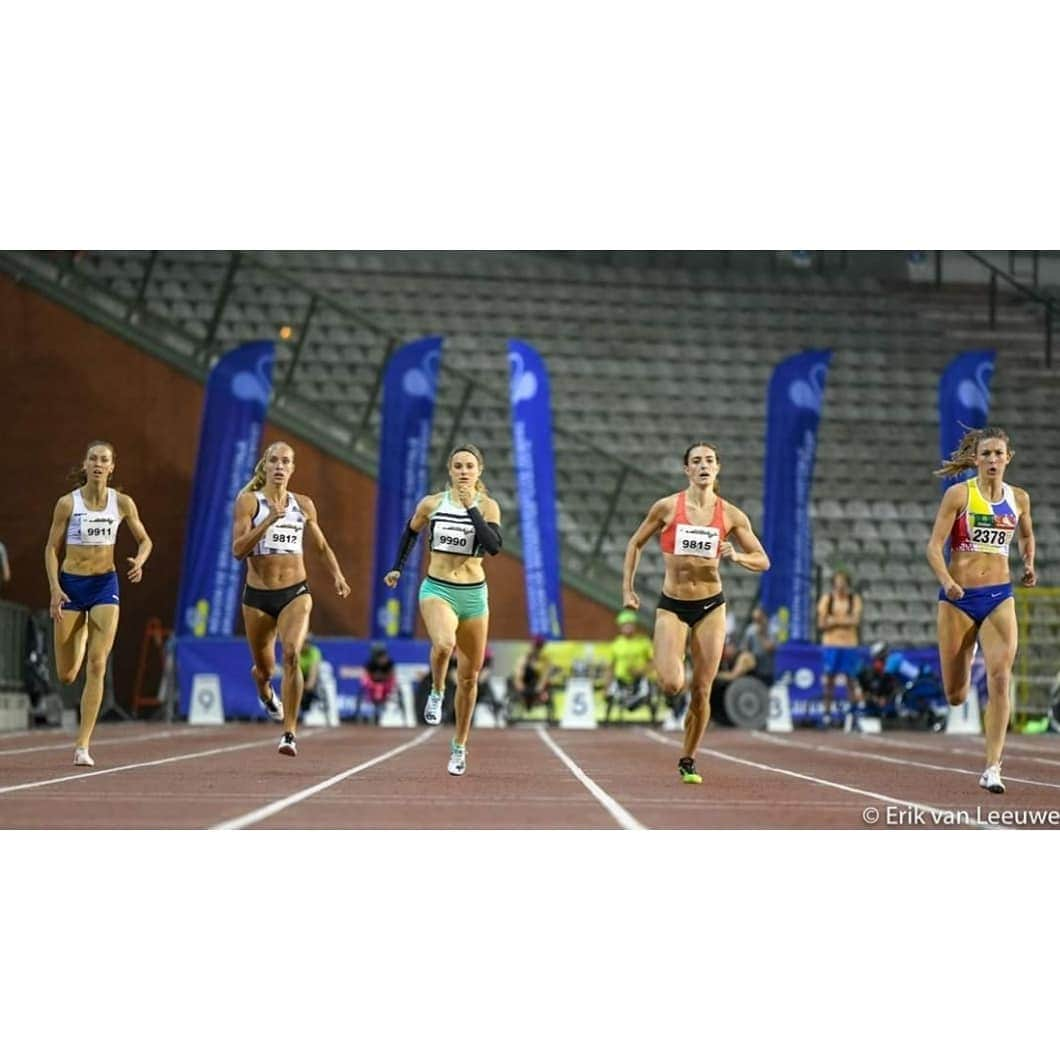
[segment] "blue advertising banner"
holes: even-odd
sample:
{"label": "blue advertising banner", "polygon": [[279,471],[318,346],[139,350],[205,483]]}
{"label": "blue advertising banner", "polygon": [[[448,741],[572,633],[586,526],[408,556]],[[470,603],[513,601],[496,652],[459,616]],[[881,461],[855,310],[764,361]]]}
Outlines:
{"label": "blue advertising banner", "polygon": [[188,525],[185,532],[182,571],[174,629],[177,635],[229,635],[235,630],[242,576],[241,564],[231,554],[232,511],[238,493],[252,475],[259,453],[263,422],[271,394],[275,348],[273,342],[254,342],[238,347],[221,357],[207,379]]}
{"label": "blue advertising banner", "polygon": [[392,354],[387,364],[384,379],[377,493],[375,541],[370,624],[372,638],[412,637],[415,626],[422,539],[415,546],[397,586],[391,590],[382,580],[393,564],[400,538],[418,502],[428,493],[428,458],[443,338],[436,335],[409,343]]}
{"label": "blue advertising banner", "polygon": [[[984,427],[987,423],[990,405],[990,384],[995,368],[995,350],[966,351],[952,360],[945,369],[938,386],[939,432],[941,458],[945,462],[957,447],[968,429]],[[943,490],[975,472],[970,472],[943,480]]]}
{"label": "blue advertising banner", "polygon": [[812,604],[813,561],[812,534],[809,506],[813,478],[819,418],[832,351],[828,350],[807,350],[783,360],[774,370],[768,389],[765,474],[761,539],[772,564],[760,579],[760,604],[769,616],[777,618],[778,641],[808,642],[813,639],[814,626]]}
{"label": "blue advertising banner", "polygon": [[513,450],[525,574],[529,633],[533,636],[543,636],[555,639],[563,636],[562,591],[560,573],[560,552],[555,502],[556,497],[550,389],[547,367],[538,352],[527,343],[510,339],[508,349]]}
{"label": "blue advertising banner", "polygon": [[[249,673],[250,655],[244,639],[227,637],[177,638],[175,653],[179,691],[178,715],[182,718],[188,717],[195,678],[205,676],[217,678],[225,720],[267,718]],[[320,649],[324,661],[331,664],[338,692],[340,717],[354,716],[364,667],[371,655],[372,641],[346,638],[315,637],[313,643]],[[427,641],[402,640],[387,642],[388,651],[400,672],[408,668],[410,679],[428,671],[430,646]],[[278,677],[272,681],[278,695],[281,690]],[[277,660],[282,659],[282,651],[277,643]]]}

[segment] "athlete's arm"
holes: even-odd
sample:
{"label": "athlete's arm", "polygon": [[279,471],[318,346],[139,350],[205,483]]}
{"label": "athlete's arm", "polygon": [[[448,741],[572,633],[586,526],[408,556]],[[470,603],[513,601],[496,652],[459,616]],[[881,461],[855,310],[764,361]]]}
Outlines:
{"label": "athlete's arm", "polygon": [[490,498],[484,498],[482,510],[473,505],[466,508],[468,514],[476,531],[477,540],[488,554],[495,555],[500,551],[502,540],[500,529],[500,510],[497,502]]}
{"label": "athlete's arm", "polygon": [[623,565],[623,580],[622,584],[623,606],[636,610],[640,607],[639,598],[634,589],[635,578],[641,552],[646,543],[666,525],[670,498],[664,498],[655,502],[642,522],[630,538],[626,548]]}
{"label": "athlete's arm", "polygon": [[242,560],[250,555],[254,548],[265,535],[270,527],[284,515],[284,509],[278,507],[269,502],[270,515],[256,527],[251,524],[257,508],[257,498],[251,493],[240,493],[234,506],[233,521],[233,534],[232,553],[237,560]]}
{"label": "athlete's arm", "polygon": [[333,578],[336,592],[343,599],[350,594],[350,588],[342,572],[335,555],[327,541],[318,521],[317,513],[314,502],[307,496],[295,495],[306,517],[306,527],[321,559],[325,562]]}
{"label": "athlete's arm", "polygon": [[118,507],[124,518],[138,545],[136,557],[126,557],[129,568],[127,574],[131,582],[139,582],[142,577],[142,567],[153,550],[153,544],[139,516],[137,506],[130,496],[118,493]]}
{"label": "athlete's arm", "polygon": [[419,502],[403,533],[398,546],[398,551],[393,568],[384,576],[384,581],[387,586],[392,588],[397,585],[404,565],[412,551],[419,533],[427,524],[431,513],[437,502],[437,495],[429,495]]}
{"label": "athlete's arm", "polygon": [[943,496],[926,550],[927,559],[932,570],[949,599],[960,599],[964,594],[962,589],[947,570],[943,554],[943,547],[952,529],[954,521],[964,505],[967,494],[967,486],[962,482],[950,486]]}
{"label": "athlete's arm", "polygon": [[49,584],[50,598],[49,612],[53,620],[58,620],[61,616],[62,603],[69,602],[69,597],[64,593],[59,583],[59,552],[63,542],[67,525],[73,509],[73,503],[70,495],[65,495],[58,500],[55,507],[44,554],[45,566]]}
{"label": "athlete's arm", "polygon": [[[769,569],[770,561],[763,547],[752,530],[749,519],[743,511],[726,502],[726,512],[730,528],[727,539],[722,543],[719,554],[746,569],[755,572],[763,572]],[[744,552],[737,552],[728,538],[735,538]]]}
{"label": "athlete's arm", "polygon": [[1034,587],[1037,583],[1037,577],[1035,569],[1035,557],[1036,547],[1031,516],[1031,508],[1029,494],[1024,489],[1014,488],[1014,492],[1020,512],[1018,524],[1019,552],[1023,560],[1024,570],[1021,580],[1021,584],[1026,587]]}

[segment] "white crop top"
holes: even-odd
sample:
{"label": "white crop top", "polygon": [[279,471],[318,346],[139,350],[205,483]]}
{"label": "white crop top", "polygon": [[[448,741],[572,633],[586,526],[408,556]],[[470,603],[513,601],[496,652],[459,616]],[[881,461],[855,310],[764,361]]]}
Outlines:
{"label": "white crop top", "polygon": [[[282,518],[272,524],[254,548],[252,555],[301,555],[303,551],[303,538],[305,523],[305,516],[293,493],[288,492],[286,509]],[[258,506],[252,521],[252,526],[257,527],[269,517],[269,504],[261,490],[254,493]]]}
{"label": "white crop top", "polygon": [[[450,490],[446,490],[440,502],[431,514],[429,521],[430,532],[429,545],[431,551],[458,555],[481,556],[484,550],[478,542],[474,526],[466,509],[453,500]],[[482,496],[478,494],[473,503],[477,505]]]}
{"label": "white crop top", "polygon": [[67,525],[66,544],[93,547],[114,546],[118,528],[124,517],[119,511],[116,490],[108,487],[106,504],[102,511],[94,511],[87,508],[80,489],[75,489],[71,494],[73,509]]}

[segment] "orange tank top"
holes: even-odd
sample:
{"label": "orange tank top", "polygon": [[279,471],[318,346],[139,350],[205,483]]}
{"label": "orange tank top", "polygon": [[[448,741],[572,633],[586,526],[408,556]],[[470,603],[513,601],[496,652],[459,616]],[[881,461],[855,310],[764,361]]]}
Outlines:
{"label": "orange tank top", "polygon": [[699,556],[713,560],[718,557],[720,546],[727,534],[724,522],[724,502],[717,496],[710,524],[701,525],[688,522],[686,503],[686,491],[677,493],[673,520],[663,528],[660,537],[660,545],[664,554]]}

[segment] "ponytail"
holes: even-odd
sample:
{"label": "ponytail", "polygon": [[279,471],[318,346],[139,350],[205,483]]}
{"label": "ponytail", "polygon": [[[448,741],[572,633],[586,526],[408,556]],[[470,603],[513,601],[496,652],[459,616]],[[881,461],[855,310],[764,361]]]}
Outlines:
{"label": "ponytail", "polygon": [[997,427],[983,427],[985,428],[967,430],[957,446],[952,452],[948,460],[943,461],[940,467],[932,473],[937,477],[951,478],[977,466],[977,452],[979,443],[985,439],[995,438],[1003,441],[1010,455],[1015,455],[1008,436],[1005,431]]}

